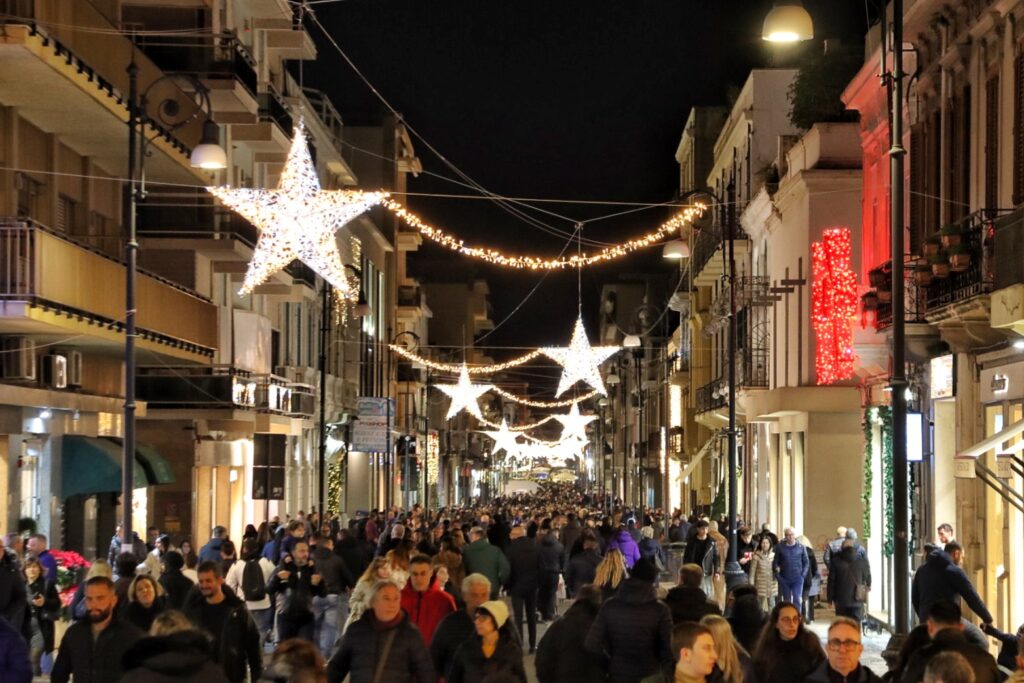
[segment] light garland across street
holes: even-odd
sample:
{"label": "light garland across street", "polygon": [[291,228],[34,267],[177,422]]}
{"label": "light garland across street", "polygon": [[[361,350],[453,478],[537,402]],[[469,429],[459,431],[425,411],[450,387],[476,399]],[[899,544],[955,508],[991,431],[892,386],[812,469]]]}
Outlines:
{"label": "light garland across street", "polygon": [[543,355],[540,350],[535,350],[506,362],[497,364],[471,366],[465,363],[459,364],[442,363],[433,361],[418,355],[400,345],[389,345],[390,349],[407,360],[440,372],[460,373],[464,367],[470,375],[487,375],[496,373],[523,365]]}
{"label": "light garland across street", "polygon": [[506,399],[524,405],[536,408],[553,408],[574,406],[581,402],[588,400],[598,395],[599,391],[593,390],[577,397],[570,399],[550,401],[538,401],[521,397],[495,386],[492,391]]}

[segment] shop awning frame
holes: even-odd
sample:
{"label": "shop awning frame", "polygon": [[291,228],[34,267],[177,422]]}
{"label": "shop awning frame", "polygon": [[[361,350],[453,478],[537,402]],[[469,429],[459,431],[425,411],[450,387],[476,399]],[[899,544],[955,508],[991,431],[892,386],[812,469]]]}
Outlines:
{"label": "shop awning frame", "polygon": [[[119,439],[104,437],[90,437],[78,435],[67,435],[62,438],[61,453],[61,495],[63,499],[76,495],[89,495],[120,492],[122,486],[121,473],[123,446]],[[140,445],[136,448],[134,474],[134,487],[139,488],[175,482],[175,478],[169,462],[152,447]]]}
{"label": "shop awning frame", "polygon": [[719,430],[714,433],[706,442],[680,473],[678,477],[679,481],[684,481],[714,446],[717,441],[724,436],[726,430]]}

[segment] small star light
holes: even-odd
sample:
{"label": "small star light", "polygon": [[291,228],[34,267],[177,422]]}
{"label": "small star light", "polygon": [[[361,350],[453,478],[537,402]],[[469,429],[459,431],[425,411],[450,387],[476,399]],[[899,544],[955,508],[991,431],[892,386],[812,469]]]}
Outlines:
{"label": "small star light", "polygon": [[351,190],[321,190],[306,140],[304,127],[300,119],[277,189],[273,190],[223,187],[207,187],[209,192],[260,230],[256,247],[239,293],[243,295],[251,292],[275,273],[283,269],[294,259],[302,260],[335,288],[342,297],[349,298],[355,289],[345,274],[336,242],[335,233],[351,220],[386,198],[386,193]]}
{"label": "small star light", "polygon": [[514,457],[520,452],[521,446],[518,442],[519,434],[509,429],[507,422],[503,417],[499,430],[495,431],[484,431],[483,433],[490,437],[494,442],[492,453],[496,453],[502,450],[506,451],[506,457]]}
{"label": "small star light", "polygon": [[554,415],[554,418],[560,422],[563,427],[561,437],[561,441],[573,440],[586,441],[586,426],[591,422],[598,418],[596,415],[581,415],[579,411],[578,404],[574,403],[571,407],[569,413],[565,415]]}
{"label": "small star light", "polygon": [[478,419],[483,419],[477,401],[481,395],[491,390],[494,386],[485,384],[481,385],[472,384],[470,380],[467,366],[463,363],[457,385],[434,385],[440,390],[451,398],[451,402],[446,419],[451,419],[464,409]]}
{"label": "small star light", "polygon": [[619,347],[609,346],[591,347],[586,335],[582,319],[578,317],[569,347],[547,347],[539,350],[563,366],[563,371],[555,397],[559,397],[579,380],[591,386],[603,396],[607,393],[600,376],[599,365],[605,360],[620,350]]}

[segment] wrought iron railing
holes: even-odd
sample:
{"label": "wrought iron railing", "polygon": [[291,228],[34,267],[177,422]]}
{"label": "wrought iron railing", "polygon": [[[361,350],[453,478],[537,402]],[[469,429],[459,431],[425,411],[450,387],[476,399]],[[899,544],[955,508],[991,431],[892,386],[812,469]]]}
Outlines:
{"label": "wrought iron railing", "polygon": [[190,74],[202,79],[237,79],[254,98],[257,93],[258,80],[255,59],[233,33],[226,32],[207,39],[191,37],[139,35],[137,43],[142,51],[165,72]]}
{"label": "wrought iron railing", "polygon": [[696,413],[702,413],[721,408],[725,406],[727,396],[720,390],[724,385],[724,381],[720,378],[708,383],[698,388],[696,394]]}
{"label": "wrought iron railing", "polygon": [[[924,288],[924,299],[927,312],[932,312],[942,308],[992,291],[994,286],[995,248],[995,219],[1010,212],[1006,210],[994,209],[982,209],[971,214],[956,224],[961,228],[960,239],[970,255],[970,263],[966,269],[958,272],[950,272],[948,276],[943,278],[934,278],[930,284]],[[1007,258],[1020,260],[1020,254],[1011,252],[1006,254]]]}

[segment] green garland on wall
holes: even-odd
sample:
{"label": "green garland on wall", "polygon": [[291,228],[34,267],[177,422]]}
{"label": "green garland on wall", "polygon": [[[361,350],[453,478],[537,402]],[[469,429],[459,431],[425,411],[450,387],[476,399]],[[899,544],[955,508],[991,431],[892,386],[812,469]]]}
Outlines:
{"label": "green garland on wall", "polygon": [[865,412],[862,424],[864,436],[864,452],[862,502],[862,532],[864,537],[869,539],[872,535],[871,516],[871,503],[873,492],[874,477],[873,470],[873,430],[874,408],[868,408]]}
{"label": "green garland on wall", "polygon": [[866,409],[863,423],[864,439],[864,474],[862,498],[864,537],[872,537],[871,520],[871,507],[874,485],[873,457],[875,441],[874,425],[879,425],[880,436],[882,488],[884,499],[882,542],[883,556],[889,557],[893,556],[895,531],[894,522],[893,472],[892,435],[892,412],[889,406],[873,406]]}
{"label": "green garland on wall", "polygon": [[327,473],[326,508],[329,516],[333,516],[339,513],[340,509],[340,502],[342,486],[343,486],[341,461],[328,466]]}

